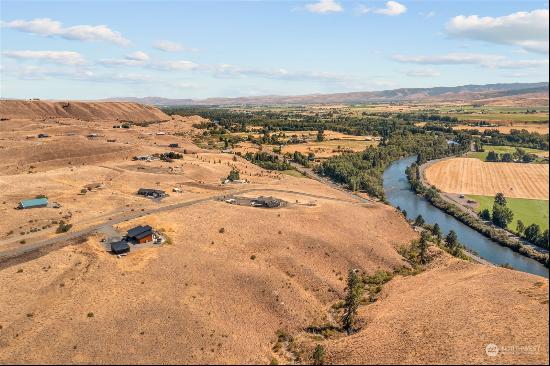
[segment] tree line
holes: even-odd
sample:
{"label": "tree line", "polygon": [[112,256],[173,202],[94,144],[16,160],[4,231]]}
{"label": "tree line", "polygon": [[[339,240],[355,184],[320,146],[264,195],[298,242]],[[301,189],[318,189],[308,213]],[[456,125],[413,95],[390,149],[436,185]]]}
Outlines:
{"label": "tree line", "polygon": [[374,197],[385,199],[382,182],[382,175],[385,169],[394,161],[407,156],[417,154],[422,162],[456,154],[468,150],[469,143],[465,141],[457,145],[450,145],[444,135],[432,133],[412,133],[406,130],[401,133],[394,133],[377,147],[370,146],[364,152],[356,153],[347,153],[329,158],[316,168],[317,172],[347,186],[351,191],[363,191]]}

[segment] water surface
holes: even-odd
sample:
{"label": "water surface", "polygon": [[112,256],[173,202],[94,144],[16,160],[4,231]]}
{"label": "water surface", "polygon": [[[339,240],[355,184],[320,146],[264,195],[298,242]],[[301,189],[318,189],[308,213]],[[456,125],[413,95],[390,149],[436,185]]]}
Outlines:
{"label": "water surface", "polygon": [[412,156],[395,162],[384,172],[383,178],[385,194],[391,205],[405,210],[409,219],[413,219],[422,214],[427,224],[433,224],[438,223],[445,236],[450,230],[454,230],[457,234],[459,241],[488,261],[497,265],[508,264],[516,269],[548,278],[548,269],[538,262],[515,252],[508,248],[500,245],[467,226],[458,220],[435,207],[425,199],[417,195],[412,191],[405,172],[406,168],[416,161],[416,157]]}

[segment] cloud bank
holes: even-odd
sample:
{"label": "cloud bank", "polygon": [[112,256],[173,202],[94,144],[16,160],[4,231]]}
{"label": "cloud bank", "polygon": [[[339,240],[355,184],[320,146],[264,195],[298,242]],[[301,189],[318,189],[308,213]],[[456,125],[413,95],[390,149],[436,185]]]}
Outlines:
{"label": "cloud bank", "polygon": [[99,25],[95,26],[87,25],[79,25],[68,27],[63,27],[62,23],[48,18],[38,18],[31,20],[15,20],[7,22],[0,22],[0,27],[17,30],[23,32],[46,37],[59,37],[70,40],[91,41],[103,41],[113,43],[122,46],[127,46],[131,44],[129,40],[123,37],[121,33],[112,30],[105,25]]}
{"label": "cloud bank", "polygon": [[457,16],[451,19],[446,26],[446,32],[452,37],[482,41],[504,45],[511,45],[520,47],[527,51],[544,54],[548,54],[549,50],[549,13],[548,9],[540,9],[529,12],[517,12],[509,15],[498,17],[481,17],[477,15],[463,16],[464,15]]}

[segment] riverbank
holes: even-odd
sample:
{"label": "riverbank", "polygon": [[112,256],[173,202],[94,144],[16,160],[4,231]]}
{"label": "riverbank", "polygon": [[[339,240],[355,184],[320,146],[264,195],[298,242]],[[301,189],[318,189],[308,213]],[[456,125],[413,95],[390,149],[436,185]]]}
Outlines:
{"label": "riverbank", "polygon": [[[450,204],[454,204],[458,208],[471,215],[474,219],[478,219],[493,229],[501,231],[503,234],[507,234],[510,239],[517,240],[520,244],[524,245],[544,254],[548,254],[548,250],[542,247],[536,245],[526,240],[510,230],[496,226],[492,222],[481,220],[478,213],[475,209],[464,204],[467,202],[467,198],[459,198],[460,194],[452,194],[440,191],[438,191],[442,199],[446,200]],[[446,157],[444,158],[431,160],[419,166],[419,178],[424,187],[430,187],[432,186],[426,179],[425,171],[431,166],[436,163],[455,158],[453,157]]]}
{"label": "riverbank", "polygon": [[432,225],[436,223],[440,226],[441,230],[444,235],[448,234],[451,230],[457,233],[458,241],[464,245],[467,249],[496,266],[509,266],[521,271],[530,273],[548,278],[548,269],[542,264],[490,239],[433,205],[426,199],[413,191],[405,173],[407,167],[416,162],[416,156],[411,156],[394,162],[385,172],[383,177],[385,193],[389,204],[404,211],[409,219],[413,219],[419,215],[423,217],[426,223]]}
{"label": "riverbank", "polygon": [[[540,249],[530,244],[526,244],[520,239],[503,229],[497,228],[481,220],[477,215],[461,206],[454,203],[448,198],[445,197],[436,190],[426,185],[423,176],[423,171],[429,163],[423,164],[424,168],[412,164],[406,175],[412,190],[420,195],[437,208],[452,216],[464,224],[500,245],[504,246],[529,258],[533,259],[547,267],[548,267],[548,253],[541,248]],[[437,161],[432,161],[431,165]]]}

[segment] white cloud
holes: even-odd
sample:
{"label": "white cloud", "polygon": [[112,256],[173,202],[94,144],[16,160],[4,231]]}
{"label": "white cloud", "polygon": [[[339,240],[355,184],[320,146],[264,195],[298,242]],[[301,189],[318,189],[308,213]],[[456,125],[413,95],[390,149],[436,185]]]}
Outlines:
{"label": "white cloud", "polygon": [[450,54],[439,55],[417,56],[395,55],[391,58],[397,62],[428,65],[462,65],[466,64],[475,65],[491,68],[518,69],[525,68],[548,67],[548,59],[522,60],[510,60],[504,56],[491,54],[461,53],[448,53]]}
{"label": "white cloud", "polygon": [[181,44],[174,42],[166,40],[160,40],[156,42],[155,42],[153,46],[154,48],[167,52],[177,52],[183,50],[183,46]]}
{"label": "white cloud", "polygon": [[7,22],[1,22],[0,26],[6,28],[12,29],[27,33],[49,37],[57,36],[65,39],[87,41],[104,41],[114,43],[123,46],[128,46],[131,42],[123,37],[121,33],[112,30],[105,25],[89,26],[91,25],[80,25],[68,27],[63,27],[61,22],[46,18],[40,18],[31,20],[15,20]]}
{"label": "white cloud", "polygon": [[110,83],[112,82],[134,84],[150,84],[160,82],[157,79],[145,74],[121,73],[117,72],[111,73],[98,72],[92,68],[86,67],[55,67],[33,66],[20,66],[10,68],[6,73],[17,76],[20,80],[57,80],[61,79],[68,80],[96,82]]}
{"label": "white cloud", "polygon": [[384,8],[369,8],[363,5],[359,5],[359,13],[361,14],[372,13],[393,16],[399,15],[404,13],[407,11],[407,7],[399,2],[393,1],[387,1]]}
{"label": "white cloud", "polygon": [[339,12],[343,11],[343,7],[337,2],[334,0],[320,0],[319,2],[315,3],[307,4],[305,7],[307,11],[315,13],[322,13]]}
{"label": "white cloud", "polygon": [[442,74],[438,71],[433,69],[417,69],[413,70],[410,70],[405,73],[407,76],[412,77],[437,77],[441,75]]}
{"label": "white cloud", "polygon": [[547,54],[549,50],[549,13],[548,9],[539,9],[528,12],[519,12],[500,17],[480,17],[477,15],[465,16],[461,15],[453,18],[449,21],[446,27],[447,33],[452,37],[471,39],[506,45],[512,45],[521,47],[527,51]]}
{"label": "white cloud", "polygon": [[388,1],[385,8],[377,9],[373,10],[374,13],[387,15],[392,16],[399,15],[404,13],[407,11],[407,7],[404,5],[395,1]]}
{"label": "white cloud", "polygon": [[134,67],[145,66],[147,62],[137,60],[133,60],[124,58],[120,59],[100,59],[97,63],[102,65],[105,66],[125,66]]}
{"label": "white cloud", "polygon": [[142,51],[136,51],[136,52],[128,54],[125,58],[128,60],[141,61],[149,61],[150,59],[149,55],[146,53]]}
{"label": "white cloud", "polygon": [[154,69],[166,71],[180,71],[195,70],[201,66],[191,61],[185,60],[177,60],[175,61],[163,61],[150,64],[149,66]]}
{"label": "white cloud", "polygon": [[153,47],[159,50],[166,52],[178,52],[182,51],[189,52],[197,52],[200,50],[196,48],[186,47],[182,44],[166,40],[159,40],[159,41],[154,42]]}
{"label": "white cloud", "polygon": [[274,69],[270,69],[250,68],[237,66],[226,64],[215,65],[212,71],[216,77],[223,78],[257,77],[269,79],[273,79],[293,81],[305,81],[328,82],[344,82],[352,80],[354,79],[345,75],[325,72],[309,71],[290,71],[284,68]]}
{"label": "white cloud", "polygon": [[98,64],[106,67],[115,66],[142,67],[162,71],[184,71],[195,70],[201,68],[206,68],[206,66],[202,66],[187,60],[177,60],[161,61],[151,60],[150,56],[144,52],[140,51],[126,55],[124,58],[116,59],[102,59],[98,61]]}
{"label": "white cloud", "polygon": [[85,63],[84,59],[80,53],[72,51],[42,51],[20,50],[15,51],[5,51],[1,54],[5,57],[22,60],[34,60],[43,61],[60,64],[71,65],[80,65]]}

